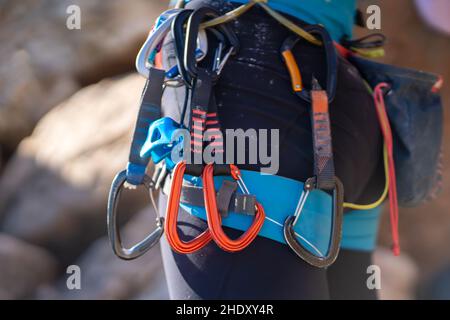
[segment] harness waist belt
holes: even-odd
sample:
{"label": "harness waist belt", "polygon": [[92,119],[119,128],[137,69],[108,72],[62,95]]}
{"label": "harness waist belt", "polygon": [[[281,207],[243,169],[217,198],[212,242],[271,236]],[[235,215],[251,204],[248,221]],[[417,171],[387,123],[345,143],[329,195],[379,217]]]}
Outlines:
{"label": "harness waist belt", "polygon": [[[227,217],[231,212],[235,214],[254,216],[255,214],[256,197],[253,195],[247,195],[236,192],[235,182],[224,180],[217,194],[217,204],[222,217]],[[182,188],[180,200],[181,204],[196,207],[204,207],[204,200],[203,187],[194,185],[190,182],[185,180]],[[167,196],[169,193],[172,180],[170,175],[168,175],[165,180],[163,186],[163,191]]]}
{"label": "harness waist belt", "polygon": [[[254,218],[254,204],[257,199],[264,207],[266,214],[266,220],[258,235],[286,244],[283,233],[283,226],[286,219],[295,211],[298,200],[303,190],[304,183],[291,179],[274,175],[264,175],[254,171],[241,170],[242,177],[246,182],[252,196],[245,195],[236,191],[231,198],[228,206],[229,210],[228,214],[222,216],[222,225],[228,227],[243,231],[247,230]],[[296,235],[301,243],[312,252],[320,256],[325,256],[329,247],[332,223],[332,197],[327,193],[317,189],[312,191],[301,213],[299,220],[294,229]],[[343,236],[340,247],[355,250],[370,251],[374,249],[378,226],[378,218],[381,211],[381,206],[370,210],[356,210],[348,212],[344,215]],[[206,220],[206,212],[204,207],[201,180],[197,177],[185,176],[182,194],[181,208],[196,217]],[[214,182],[218,190],[226,181],[230,181],[230,177],[216,176]],[[170,187],[170,178],[168,177],[163,186],[163,191],[166,195]]]}

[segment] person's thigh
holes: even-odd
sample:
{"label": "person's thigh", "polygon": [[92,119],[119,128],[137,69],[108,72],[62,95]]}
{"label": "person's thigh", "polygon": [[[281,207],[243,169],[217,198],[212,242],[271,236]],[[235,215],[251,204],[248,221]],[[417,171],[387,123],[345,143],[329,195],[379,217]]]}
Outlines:
{"label": "person's thigh", "polygon": [[[164,237],[161,242],[163,261],[170,295],[171,299],[329,299],[326,270],[311,267],[294,254],[284,245],[266,238],[258,237],[244,252],[229,253],[222,250],[212,241],[206,247],[195,253],[186,255],[173,252]],[[181,239],[187,241],[207,227],[205,222],[188,214],[181,210],[179,217],[179,231]],[[161,195],[158,206],[163,210],[166,206],[167,197]],[[237,237],[241,232],[225,228],[226,233],[232,237]]]}
{"label": "person's thigh", "polygon": [[338,258],[332,266],[328,268],[327,272],[330,294],[330,298],[334,300],[376,300],[378,297],[376,289],[370,289],[367,285],[367,280],[369,276],[367,269],[372,263],[372,252],[348,250],[341,250]]}

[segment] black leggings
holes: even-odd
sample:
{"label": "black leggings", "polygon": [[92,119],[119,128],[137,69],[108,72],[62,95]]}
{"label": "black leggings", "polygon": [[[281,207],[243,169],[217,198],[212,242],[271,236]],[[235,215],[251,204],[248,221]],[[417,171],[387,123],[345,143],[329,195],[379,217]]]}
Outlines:
{"label": "black leggings", "polygon": [[[261,237],[257,237],[252,244],[242,252],[234,253],[228,253],[220,249],[212,242],[197,253],[186,255],[174,253],[164,238],[161,242],[164,267],[171,299],[263,299],[267,300],[276,299],[296,300],[311,299],[357,299],[372,300],[377,298],[376,291],[368,289],[366,285],[367,275],[366,271],[368,266],[372,264],[370,253],[345,250],[341,250],[338,258],[334,264],[326,270],[312,267],[301,260],[284,245],[269,239]],[[179,231],[181,239],[185,241],[189,240],[207,226],[205,222],[192,216],[181,209],[179,221]],[[230,237],[237,237],[241,232],[228,228],[223,228]],[[159,202],[160,208],[166,208],[166,197],[162,196]]]}
{"label": "black leggings", "polygon": [[[221,250],[213,243],[196,253],[187,255],[173,254],[166,241],[162,242],[163,259],[171,297],[177,299],[328,299],[350,298],[371,299],[377,296],[366,288],[365,271],[370,263],[371,254],[343,251],[335,265],[327,270],[311,267],[296,256],[284,245],[259,236],[244,252],[230,254]],[[280,167],[278,174],[301,182],[312,176],[313,168],[311,127],[308,112],[309,106],[292,93],[289,76],[279,52],[283,40],[291,33],[258,8],[254,8],[232,24],[241,44],[238,55],[229,60],[215,88],[215,92],[222,128],[261,129],[278,129],[280,133]],[[338,83],[336,97],[330,107],[336,174],[344,183],[346,201],[365,203],[373,200],[381,193],[384,181],[381,163],[382,142],[372,99],[357,71],[347,61],[340,59],[338,69]],[[321,48],[302,42],[293,51],[303,75],[306,88],[310,88],[310,80],[313,74],[322,84],[326,83],[326,69],[324,53]],[[190,239],[206,227],[206,223],[181,211],[179,222],[180,233],[185,240]],[[221,12],[228,11],[235,6],[225,1],[199,0],[188,3],[193,8],[210,3]],[[181,106],[171,103],[163,106],[165,114],[179,120]],[[243,169],[258,171],[261,165],[239,165]],[[160,197],[160,210],[166,209],[165,196]],[[240,232],[226,228],[230,236],[238,236]],[[166,55],[170,57],[170,43],[165,48]],[[169,90],[166,95],[175,94]],[[301,21],[295,20],[300,25],[304,25]]]}

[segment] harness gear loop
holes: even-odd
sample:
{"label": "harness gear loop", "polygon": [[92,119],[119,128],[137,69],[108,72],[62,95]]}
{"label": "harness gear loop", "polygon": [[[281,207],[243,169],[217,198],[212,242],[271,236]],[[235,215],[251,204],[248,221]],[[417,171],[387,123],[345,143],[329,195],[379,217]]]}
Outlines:
{"label": "harness gear loop", "polygon": [[[221,215],[218,211],[216,197],[216,192],[214,184],[214,170],[215,166],[212,164],[207,164],[203,171],[204,195],[208,226],[211,234],[216,244],[224,250],[230,252],[236,252],[245,249],[255,239],[264,223],[265,219],[265,214],[263,206],[258,202],[256,202],[255,209],[256,212],[253,224],[236,240],[230,239],[223,230],[221,224]],[[248,190],[243,182],[238,168],[234,165],[228,165],[229,174],[238,182],[240,187],[242,186],[244,193],[248,193]]]}
{"label": "harness gear loop", "polygon": [[[163,224],[164,226],[164,219],[159,216],[157,210],[156,229],[148,235],[140,242],[130,248],[123,247],[119,230],[117,223],[117,209],[120,196],[127,178],[126,171],[122,171],[114,178],[108,200],[107,211],[107,222],[109,239],[115,254],[120,258],[126,260],[130,260],[138,258],[158,243],[164,231]],[[148,176],[144,176],[143,184],[147,189],[152,197],[151,193],[154,188],[154,183]]]}
{"label": "harness gear loop", "polygon": [[187,242],[181,240],[178,233],[177,224],[181,193],[183,182],[183,178],[186,172],[187,166],[185,160],[177,164],[174,170],[171,188],[169,195],[166,213],[166,220],[165,224],[166,228],[166,237],[168,242],[174,251],[183,254],[187,254],[195,252],[207,245],[211,241],[212,237],[208,228],[195,238]]}

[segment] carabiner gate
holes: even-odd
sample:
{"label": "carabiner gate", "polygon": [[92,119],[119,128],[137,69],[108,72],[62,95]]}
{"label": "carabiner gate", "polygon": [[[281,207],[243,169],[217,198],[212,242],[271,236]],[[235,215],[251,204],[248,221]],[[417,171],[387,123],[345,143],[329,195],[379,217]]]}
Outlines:
{"label": "carabiner gate", "polygon": [[[130,260],[138,258],[158,243],[159,240],[164,232],[164,219],[160,217],[157,218],[156,225],[156,229],[138,243],[130,248],[123,247],[119,230],[117,223],[117,209],[120,196],[127,179],[126,169],[116,175],[112,183],[108,199],[107,212],[107,220],[108,236],[114,252],[118,257],[124,260]],[[144,176],[143,184],[150,192],[154,188],[154,184],[150,177]]]}

